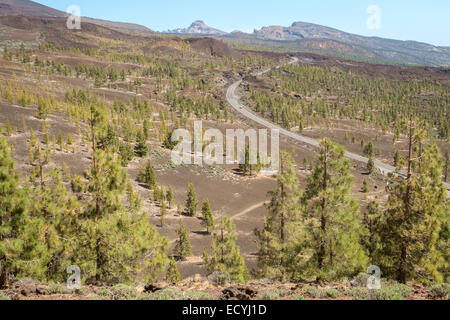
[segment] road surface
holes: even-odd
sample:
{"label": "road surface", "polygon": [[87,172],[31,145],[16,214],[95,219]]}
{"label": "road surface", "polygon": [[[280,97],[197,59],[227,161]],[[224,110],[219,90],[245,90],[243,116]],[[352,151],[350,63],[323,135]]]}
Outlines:
{"label": "road surface", "polygon": [[[226,98],[229,104],[238,112],[247,118],[269,129],[278,129],[281,135],[288,137],[292,139],[315,147],[319,147],[319,141],[290,131],[270,122],[256,114],[248,108],[240,103],[240,98],[236,91],[243,81],[239,80],[231,85],[228,89],[226,94]],[[374,160],[375,166],[382,174],[386,175],[392,173],[402,176],[403,175],[398,173],[395,167],[376,160]],[[346,152],[346,157],[352,160],[367,164],[369,160],[368,158],[351,152]],[[270,71],[272,69],[268,69],[254,74],[256,76],[260,76]],[[448,196],[450,199],[450,184],[444,183],[447,190]],[[288,64],[293,64],[298,62],[298,58],[294,57]],[[279,66],[275,68],[279,69]]]}

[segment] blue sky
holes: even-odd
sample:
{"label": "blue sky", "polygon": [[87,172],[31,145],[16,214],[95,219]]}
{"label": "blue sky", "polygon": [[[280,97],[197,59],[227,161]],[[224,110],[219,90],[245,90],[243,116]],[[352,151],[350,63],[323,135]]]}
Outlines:
{"label": "blue sky", "polygon": [[[341,1],[333,0],[125,0],[37,0],[37,2],[65,11],[69,5],[78,5],[83,16],[119,21],[138,23],[157,31],[162,31],[190,25],[195,20],[203,20],[210,26],[226,31],[240,30],[250,32],[263,26],[276,25],[289,26],[295,21],[301,21],[315,23],[362,35],[382,37],[403,40],[415,40],[438,45],[450,46],[450,0],[345,0]],[[381,29],[369,29],[366,23],[370,16],[366,11],[370,5],[377,5],[381,10]]]}

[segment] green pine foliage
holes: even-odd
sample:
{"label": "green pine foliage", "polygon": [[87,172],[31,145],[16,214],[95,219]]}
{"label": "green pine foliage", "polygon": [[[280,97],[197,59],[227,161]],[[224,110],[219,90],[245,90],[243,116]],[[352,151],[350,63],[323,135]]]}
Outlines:
{"label": "green pine foliage", "polygon": [[156,181],[154,170],[152,166],[151,161],[149,160],[141,171],[138,176],[138,181],[142,183],[144,183],[149,187],[147,188],[153,189],[157,186]]}
{"label": "green pine foliage", "polygon": [[378,202],[376,201],[372,201],[368,203],[364,212],[362,221],[363,233],[361,237],[361,242],[365,249],[371,263],[375,265],[376,259],[376,255],[380,247],[380,243],[379,228],[380,222],[382,215],[382,211]]}
{"label": "green pine foliage", "polygon": [[233,222],[228,217],[223,217],[219,224],[219,230],[214,233],[211,248],[211,252],[209,253],[205,250],[203,256],[203,263],[207,270],[208,274],[211,274],[215,272],[219,272],[227,274],[230,280],[239,283],[246,283],[250,278],[248,270],[245,264],[244,260],[240,254],[239,248],[236,244],[237,239],[236,228]]}
{"label": "green pine foliage", "polygon": [[350,173],[351,165],[350,161],[345,158],[345,151],[343,147],[324,138],[320,143],[320,152],[318,156],[311,175],[307,179],[307,187],[303,199],[306,206],[303,223],[307,236],[304,240],[308,248],[303,254],[308,257],[305,261],[305,273],[314,274],[318,278],[328,280],[339,279],[349,275],[356,274],[364,269],[367,263],[367,257],[359,241],[362,230],[360,223],[360,216],[358,203],[350,195],[353,177]]}
{"label": "green pine foliage", "polygon": [[374,156],[370,156],[367,164],[367,169],[369,174],[373,174],[375,171],[375,163],[373,157]]}
{"label": "green pine foliage", "polygon": [[210,204],[208,199],[203,203],[202,210],[202,225],[206,228],[207,232],[207,233],[211,233],[211,231],[215,229],[215,224],[213,215],[211,209]]}
{"label": "green pine foliage", "polygon": [[262,167],[261,161],[259,153],[257,155],[257,163],[255,164],[250,164],[250,150],[248,146],[245,147],[244,156],[244,163],[239,164],[239,169],[244,176],[251,176],[256,175],[261,171]]}
{"label": "green pine foliage", "polygon": [[449,209],[446,200],[446,191],[442,182],[442,164],[439,149],[435,144],[423,140],[424,134],[422,130],[417,129],[417,124],[411,119],[409,126],[409,150],[407,179],[397,178],[387,189],[389,197],[381,223],[379,234],[382,241],[379,256],[379,263],[384,274],[405,284],[408,280],[416,280],[427,282],[431,280],[442,281],[446,275],[442,272],[449,263],[444,261],[448,253],[448,246],[443,245],[445,233]]}
{"label": "green pine foliage", "polygon": [[[140,270],[147,281],[154,281],[158,274],[164,270],[168,262],[166,252],[168,244],[166,239],[160,237],[156,230],[149,222],[145,214],[131,216],[123,212],[127,210],[122,205],[120,199],[123,195],[128,181],[127,175],[120,165],[119,158],[100,150],[96,152],[91,170],[85,174],[89,201],[85,212],[86,218],[83,222],[79,238],[83,245],[83,250],[77,251],[75,262],[84,270],[86,279],[91,282],[114,283],[131,280],[130,270]],[[141,259],[149,253],[153,252],[150,259]]]}
{"label": "green pine foliage", "polygon": [[169,283],[174,284],[178,284],[180,281],[180,273],[179,273],[175,259],[172,256],[172,259],[170,260],[168,269],[166,274],[166,278],[165,278]]}
{"label": "green pine foliage", "polygon": [[22,261],[21,256],[23,252],[24,241],[22,237],[24,230],[30,222],[27,210],[27,203],[26,192],[19,187],[19,177],[15,171],[15,163],[11,156],[11,151],[7,143],[5,138],[0,138],[0,261],[1,265],[0,282],[0,288],[5,288],[9,286],[9,273],[17,270]]}
{"label": "green pine foliage", "polygon": [[187,195],[186,206],[185,215],[191,217],[195,217],[197,214],[198,202],[196,194],[194,187],[194,185],[190,183],[188,186],[188,191]]}
{"label": "green pine foliage", "polygon": [[292,261],[295,257],[296,235],[301,205],[299,200],[301,196],[301,192],[299,188],[299,181],[296,175],[293,161],[291,156],[286,153],[282,155],[282,164],[280,172],[277,176],[278,185],[277,189],[269,193],[271,198],[270,202],[267,206],[268,213],[266,217],[263,230],[254,230],[259,241],[258,262],[258,275],[261,277],[279,280],[288,280],[295,277],[296,270],[295,261]]}
{"label": "green pine foliage", "polygon": [[142,130],[139,130],[137,136],[136,140],[135,153],[137,157],[143,158],[147,157],[148,153],[148,147],[144,133],[143,134]]}
{"label": "green pine foliage", "polygon": [[166,195],[166,199],[168,203],[168,208],[171,209],[174,207],[174,195],[173,191],[172,186],[169,186]]}
{"label": "green pine foliage", "polygon": [[192,254],[191,250],[191,246],[188,234],[186,229],[184,225],[181,223],[179,229],[178,227],[177,234],[178,238],[176,242],[175,251],[176,254],[180,260],[184,260]]}

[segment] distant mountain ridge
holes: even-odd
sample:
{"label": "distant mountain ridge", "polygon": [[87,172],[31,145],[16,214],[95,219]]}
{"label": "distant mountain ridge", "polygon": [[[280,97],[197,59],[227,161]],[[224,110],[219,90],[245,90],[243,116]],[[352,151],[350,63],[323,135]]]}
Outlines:
{"label": "distant mountain ridge", "polygon": [[[187,28],[181,28],[164,32],[173,34],[195,36],[212,37],[249,47],[263,47],[279,51],[300,51],[367,62],[433,66],[438,67],[450,67],[450,47],[436,46],[415,41],[404,41],[372,37],[366,37],[345,32],[332,28],[305,22],[294,22],[290,27],[276,26],[264,27],[251,33],[236,31],[229,33],[209,26],[201,20],[197,20]],[[29,0],[0,0],[0,16],[15,15],[28,15],[58,18],[67,17],[66,13]],[[117,31],[130,34],[153,34],[154,32],[146,27],[137,24],[107,21],[98,19],[83,17],[83,21]]]}
{"label": "distant mountain ridge", "polygon": [[175,29],[167,32],[176,34],[210,36],[232,41],[246,45],[267,47],[273,49],[293,51],[297,50],[338,57],[375,62],[420,65],[443,67],[450,67],[450,47],[440,47],[415,41],[406,41],[387,39],[376,37],[366,37],[345,32],[332,28],[305,22],[294,22],[290,27],[276,26],[264,27],[251,33],[236,31],[229,33],[210,27],[200,20],[195,22],[188,28]]}
{"label": "distant mountain ridge", "polygon": [[175,34],[191,35],[212,36],[217,36],[226,35],[227,33],[218,29],[213,28],[207,25],[201,20],[197,20],[190,25],[190,27],[186,28],[181,28],[167,31],[166,33]]}
{"label": "distant mountain ridge", "polygon": [[274,26],[264,27],[259,30],[255,30],[254,35],[256,39],[278,41],[298,41],[300,46],[303,40],[331,40],[337,43],[353,46],[358,51],[369,51],[373,57],[401,63],[420,64],[435,66],[450,66],[450,47],[439,47],[432,45],[415,41],[404,41],[380,38],[378,37],[366,37],[345,32],[332,28],[304,22],[295,22],[289,27]]}
{"label": "distant mountain ridge", "polygon": [[[67,16],[67,13],[49,7],[30,0],[0,0],[0,15],[11,15],[15,14],[40,16],[49,17],[55,17],[59,18]],[[97,19],[86,17],[82,17],[82,21],[87,22],[105,27],[118,31],[128,33],[153,33],[153,31],[143,26],[137,24],[129,23],[115,22]]]}

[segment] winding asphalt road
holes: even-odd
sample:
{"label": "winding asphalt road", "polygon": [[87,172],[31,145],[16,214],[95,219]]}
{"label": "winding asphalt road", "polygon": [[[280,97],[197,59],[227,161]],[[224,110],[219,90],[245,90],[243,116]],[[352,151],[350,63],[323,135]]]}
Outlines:
{"label": "winding asphalt road", "polygon": [[[229,104],[238,112],[247,118],[269,129],[278,129],[281,135],[288,137],[292,139],[315,147],[319,147],[319,141],[290,131],[270,122],[256,114],[248,108],[240,103],[240,98],[236,91],[241,84],[243,80],[239,80],[231,85],[228,89],[226,94],[226,98]],[[375,160],[375,166],[382,174],[386,175],[392,173],[402,176],[405,175],[396,171],[396,168],[388,164]],[[370,159],[351,152],[346,152],[346,157],[352,160],[367,164]],[[253,74],[255,76],[260,76],[270,71],[272,69],[269,69]],[[448,198],[450,198],[450,184],[444,183],[445,187],[447,188]],[[293,57],[291,61],[287,64],[293,64],[299,61],[298,57]],[[280,65],[275,68],[280,68]]]}

